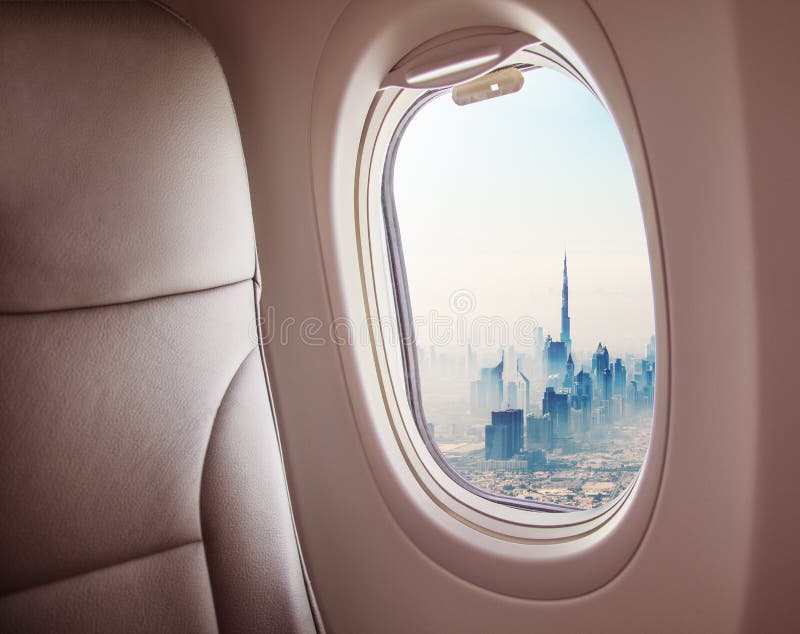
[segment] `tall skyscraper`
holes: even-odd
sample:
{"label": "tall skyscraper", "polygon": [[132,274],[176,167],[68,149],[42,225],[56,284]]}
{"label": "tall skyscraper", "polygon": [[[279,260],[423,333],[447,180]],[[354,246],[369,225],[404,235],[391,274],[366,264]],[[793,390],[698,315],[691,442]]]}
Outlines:
{"label": "tall skyscraper", "polygon": [[641,388],[642,405],[648,409],[652,409],[654,401],[654,363],[650,362],[644,361],[642,370],[644,384]]}
{"label": "tall skyscraper", "polygon": [[595,376],[596,382],[599,390],[602,386],[602,379],[604,371],[609,368],[609,354],[607,348],[600,342],[595,353],[593,354],[592,361],[592,370]]}
{"label": "tall skyscraper", "polygon": [[656,348],[655,337],[653,334],[650,339],[646,347],[646,359],[654,363],[655,359],[655,352]]}
{"label": "tall skyscraper", "polygon": [[502,404],[503,390],[504,354],[501,353],[501,359],[497,366],[486,368],[482,368],[480,372],[480,378],[470,382],[470,408],[473,413],[500,408]]}
{"label": "tall skyscraper", "polygon": [[626,389],[626,399],[631,406],[635,409],[639,409],[641,407],[641,403],[640,392],[638,386],[638,382],[634,380],[630,381]]}
{"label": "tall skyscraper", "polygon": [[533,329],[534,347],[536,351],[541,351],[544,341],[544,332],[542,326],[537,326]]}
{"label": "tall skyscraper", "polygon": [[525,398],[524,409],[526,416],[530,411],[531,406],[530,397],[530,393],[531,389],[530,382],[529,378],[524,374],[520,368],[518,362],[517,367],[517,371],[525,386]]}
{"label": "tall skyscraper", "polygon": [[522,400],[522,396],[519,382],[516,380],[510,380],[505,382],[505,401],[506,407],[515,409],[518,408],[522,408],[520,401]]}
{"label": "tall skyscraper", "polygon": [[570,416],[569,395],[555,392],[554,388],[547,387],[543,396],[542,407],[542,415],[550,414],[549,415],[553,425],[553,435],[564,438],[570,434]]}
{"label": "tall skyscraper", "polygon": [[568,303],[568,283],[566,253],[564,259],[562,294],[561,319],[561,341],[554,341],[548,333],[543,345],[543,365],[546,381],[550,386],[557,386],[566,385],[565,381],[569,372],[567,366],[567,360],[571,353],[570,322]]}
{"label": "tall skyscraper", "polygon": [[559,377],[564,377],[566,372],[567,354],[567,348],[565,343],[561,341],[553,341],[548,338],[545,342],[545,365],[547,376],[557,375]]}
{"label": "tall skyscraper", "polygon": [[627,383],[627,372],[621,358],[616,358],[614,365],[614,382],[613,393],[624,397]]}
{"label": "tall skyscraper", "polygon": [[509,459],[506,455],[506,448],[508,444],[508,438],[511,430],[505,425],[492,425],[485,425],[485,460],[504,460]]}
{"label": "tall skyscraper", "polygon": [[574,364],[573,359],[570,353],[566,362],[566,372],[563,384],[563,387],[566,388],[572,389],[574,382]]}
{"label": "tall skyscraper", "polygon": [[508,409],[500,411],[492,411],[491,416],[491,424],[485,427],[485,459],[510,460],[514,455],[523,451],[524,445],[524,417],[521,409]]}
{"label": "tall skyscraper", "polygon": [[548,414],[540,417],[531,414],[526,417],[527,429],[527,451],[538,450],[549,451],[552,449],[553,439],[552,419]]}
{"label": "tall skyscraper", "polygon": [[570,322],[568,304],[568,284],[567,261],[566,252],[565,252],[563,264],[562,300],[561,311],[561,342],[563,342],[568,355],[571,351]]}
{"label": "tall skyscraper", "polygon": [[585,432],[588,431],[591,417],[593,389],[591,375],[582,369],[576,376],[574,392],[572,396],[572,405],[575,409],[580,411],[581,431]]}
{"label": "tall skyscraper", "polygon": [[613,373],[611,369],[607,367],[603,370],[601,378],[603,383],[601,384],[602,390],[602,400],[610,401],[613,394]]}

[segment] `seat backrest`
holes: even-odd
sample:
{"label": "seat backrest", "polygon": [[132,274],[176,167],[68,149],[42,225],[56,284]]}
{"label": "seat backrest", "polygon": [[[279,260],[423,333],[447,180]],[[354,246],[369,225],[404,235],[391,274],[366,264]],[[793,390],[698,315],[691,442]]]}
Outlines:
{"label": "seat backrest", "polygon": [[0,631],[285,632],[314,630],[256,330],[259,287],[247,177],[234,113],[224,76],[210,46],[182,21],[152,3],[1,3],[0,10],[0,514]]}

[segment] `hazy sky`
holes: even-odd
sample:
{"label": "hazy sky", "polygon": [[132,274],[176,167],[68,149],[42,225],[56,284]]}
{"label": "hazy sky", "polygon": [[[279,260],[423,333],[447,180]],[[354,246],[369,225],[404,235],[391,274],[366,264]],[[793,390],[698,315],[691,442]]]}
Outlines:
{"label": "hazy sky", "polygon": [[635,183],[622,140],[609,113],[583,86],[566,76],[544,68],[525,73],[525,87],[518,93],[462,107],[455,106],[448,93],[435,99],[420,110],[401,139],[396,160],[395,193],[414,314],[424,317],[432,308],[449,315],[452,292],[468,288],[478,302],[469,316],[500,316],[512,323],[521,316],[532,317],[558,340],[560,332],[561,273],[564,249],[568,256],[573,346],[577,349],[593,349],[601,338],[613,355],[641,351],[654,330],[652,292],[646,242]]}

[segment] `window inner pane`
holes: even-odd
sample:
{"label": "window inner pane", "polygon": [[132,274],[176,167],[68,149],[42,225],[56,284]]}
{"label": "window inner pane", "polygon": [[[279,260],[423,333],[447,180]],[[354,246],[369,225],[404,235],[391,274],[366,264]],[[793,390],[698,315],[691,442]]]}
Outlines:
{"label": "window inner pane", "polygon": [[579,508],[597,507],[617,497],[635,478],[647,450],[652,420],[655,371],[654,317],[650,267],[641,210],[631,167],[620,134],[611,116],[590,92],[569,76],[543,68],[525,72],[525,86],[517,93],[459,108],[446,91],[420,108],[402,135],[396,155],[393,188],[414,321],[424,420],[442,454],[465,480],[491,493]]}

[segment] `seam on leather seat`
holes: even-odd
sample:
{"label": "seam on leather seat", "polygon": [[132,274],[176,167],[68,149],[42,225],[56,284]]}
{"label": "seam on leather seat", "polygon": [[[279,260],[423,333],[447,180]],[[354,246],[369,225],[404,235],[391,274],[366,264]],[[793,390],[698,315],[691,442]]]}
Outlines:
{"label": "seam on leather seat", "polygon": [[43,588],[107,570],[112,568],[121,566],[138,561],[159,556],[171,551],[178,550],[193,545],[201,543],[203,539],[196,539],[176,545],[167,547],[147,554],[137,556],[75,574],[69,575],[42,583],[22,588],[0,595],[0,600],[28,592],[36,591]]}
{"label": "seam on leather seat", "polygon": [[[203,546],[204,561],[208,578],[210,591],[216,622],[216,628],[219,632],[219,619],[217,609],[217,604],[210,570],[208,566],[208,554],[206,549],[205,538],[203,534],[203,524],[202,501],[206,472],[206,465],[212,438],[216,429],[220,411],[232,387],[243,368],[253,353],[257,350],[258,346],[256,345],[248,351],[231,377],[217,407],[209,432],[201,469],[200,490],[198,498],[199,502],[199,507],[198,511],[200,520],[201,538],[201,542]],[[248,280],[252,283],[252,279]]]}
{"label": "seam on leather seat", "polygon": [[0,317],[7,316],[27,316],[48,314],[84,310],[122,306],[156,300],[182,296],[191,294],[217,290],[248,282],[253,283],[253,277],[248,277],[242,279],[210,287],[164,294],[117,302],[113,302],[102,304],[95,304],[49,309],[29,311],[0,311]]}
{"label": "seam on leather seat", "polygon": [[[158,555],[194,544],[203,543],[202,530],[202,518],[199,513],[201,528],[201,537],[172,546],[167,547],[148,553],[100,566],[76,573],[18,588],[0,595],[0,600],[5,598],[52,585],[139,560]],[[236,377],[253,352],[257,351],[257,345],[249,349],[229,380],[214,414],[208,436],[202,466],[201,474],[203,474],[211,437],[218,418],[220,409]],[[242,283],[238,282],[218,287],[191,292],[202,292]],[[207,561],[204,547],[203,552],[207,570]],[[202,493],[202,475],[201,475],[200,489]],[[252,279],[243,281],[247,281],[252,283]],[[183,295],[189,293],[181,293],[177,295]],[[158,297],[149,299],[162,299]],[[211,593],[213,601],[213,589]],[[59,311],[47,311],[51,312],[61,312]]]}

